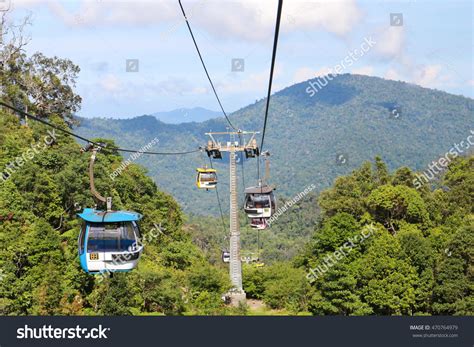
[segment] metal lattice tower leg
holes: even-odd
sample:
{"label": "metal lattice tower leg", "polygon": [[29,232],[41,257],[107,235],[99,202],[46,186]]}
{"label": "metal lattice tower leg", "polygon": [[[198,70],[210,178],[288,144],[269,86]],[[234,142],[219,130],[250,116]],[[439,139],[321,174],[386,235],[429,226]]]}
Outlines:
{"label": "metal lattice tower leg", "polygon": [[229,154],[230,160],[230,265],[229,269],[231,281],[235,289],[239,292],[243,292],[242,281],[242,270],[240,252],[240,233],[238,213],[237,179],[236,170],[236,152],[232,149]]}

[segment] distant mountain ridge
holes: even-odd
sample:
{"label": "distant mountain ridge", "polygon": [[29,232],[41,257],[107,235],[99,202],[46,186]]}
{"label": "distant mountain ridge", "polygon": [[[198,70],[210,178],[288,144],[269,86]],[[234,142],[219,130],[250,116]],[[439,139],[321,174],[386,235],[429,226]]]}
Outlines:
{"label": "distant mountain ridge", "polygon": [[[454,144],[466,139],[474,124],[474,100],[466,97],[453,95],[403,82],[359,75],[344,74],[337,76],[312,97],[306,91],[310,81],[301,82],[277,92],[272,96],[265,140],[265,150],[271,151],[271,183],[278,187],[277,194],[290,197],[302,191],[311,184],[315,184],[318,191],[331,185],[336,177],[346,174],[363,162],[380,155],[391,169],[406,166],[421,171],[433,160],[447,152]],[[84,119],[76,132],[91,137],[113,138],[117,144],[130,148],[141,148],[157,136],[160,145],[150,150],[176,151],[194,149],[206,144],[207,139],[204,133],[210,131],[226,131],[227,122],[221,117],[198,123],[166,124],[151,116],[144,116],[132,119]],[[213,192],[198,191],[194,184],[195,168],[209,163],[208,156],[197,154],[174,157],[142,157],[139,162],[144,165],[161,189],[170,193],[181,203],[185,211],[203,214],[216,213],[217,209],[216,198]],[[230,118],[240,129],[262,131],[265,98],[230,114]],[[223,161],[214,161],[213,165],[219,172],[220,197],[224,207],[228,206],[228,164],[225,156]],[[254,185],[256,181],[256,159],[244,160],[245,174],[245,186]],[[239,191],[243,184],[240,162],[239,167]]]}
{"label": "distant mountain ridge", "polygon": [[195,107],[193,108],[181,108],[174,110],[163,112],[157,112],[151,115],[163,122],[169,124],[177,124],[193,122],[202,122],[214,118],[221,116],[221,112],[208,110],[208,109],[200,107]]}

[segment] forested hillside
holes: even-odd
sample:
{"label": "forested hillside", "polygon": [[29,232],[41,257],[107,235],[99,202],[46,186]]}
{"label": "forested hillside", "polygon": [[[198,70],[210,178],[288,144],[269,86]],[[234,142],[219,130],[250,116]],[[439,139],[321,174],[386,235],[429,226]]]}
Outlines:
{"label": "forested hillside", "polygon": [[[406,167],[390,174],[380,159],[374,164],[367,163],[349,175],[338,178],[332,188],[323,192],[319,198],[322,214],[321,222],[311,222],[315,227],[314,236],[292,261],[276,262],[270,260],[268,266],[258,268],[253,265],[244,266],[244,287],[249,297],[263,300],[270,307],[294,314],[308,312],[315,314],[406,314],[473,314],[474,193],[474,157],[456,159],[435,191],[426,188],[417,191],[413,186],[414,173]],[[182,231],[182,214],[172,197],[160,192],[139,166],[133,165],[113,183],[107,174],[121,164],[121,158],[116,154],[100,154],[97,169],[97,185],[99,189],[114,196],[118,208],[132,209],[144,214],[143,233],[153,231],[154,224],[162,224],[165,234],[149,244],[137,270],[129,274],[115,274],[113,278],[86,275],[80,269],[77,257],[76,241],[79,230],[74,203],[87,207],[94,204],[88,191],[87,164],[88,157],[72,139],[59,135],[53,143],[27,162],[0,186],[1,243],[0,264],[3,279],[0,283],[0,309],[2,314],[229,314],[237,312],[223,306],[220,295],[229,287],[224,267],[209,265],[208,258],[216,264],[218,255],[208,252],[207,257],[192,241],[204,240],[207,234],[199,234],[199,227],[190,233]],[[44,126],[21,126],[16,116],[1,112],[1,163],[3,167],[44,138],[47,131]],[[280,230],[299,230],[297,224],[312,218],[306,212],[315,202],[312,196],[295,211],[289,211],[277,228],[264,231],[269,239],[278,236]],[[329,263],[326,258],[370,226],[374,228],[365,241],[358,243],[340,260]],[[244,238],[244,248],[254,245],[255,231],[249,230]],[[263,242],[264,252],[272,252],[272,244]],[[221,235],[217,225],[213,224],[215,232]],[[205,249],[205,242],[196,243]],[[62,120],[52,117],[58,125]]]}
{"label": "forested hillside", "polygon": [[[88,173],[89,152],[81,152],[81,147],[71,136],[1,107],[0,113],[0,315],[107,315],[150,314],[220,314],[233,313],[222,303],[221,296],[230,286],[226,271],[209,264],[203,252],[193,244],[191,236],[183,230],[183,215],[179,206],[171,196],[159,190],[141,167],[131,164],[126,171],[112,180],[109,175],[122,164],[123,158],[115,151],[102,151],[98,155],[95,171],[97,189],[103,194],[113,197],[114,209],[132,210],[144,215],[141,225],[145,249],[138,268],[129,274],[116,273],[112,276],[95,276],[84,273],[79,264],[77,246],[80,224],[76,214],[84,208],[97,205],[90,192]],[[29,57],[19,48],[12,44],[2,47],[2,55],[5,59],[0,80],[3,102],[31,112],[63,129],[75,122],[74,114],[80,107],[81,97],[74,92],[74,86],[79,70],[70,60],[55,58],[48,58],[39,53]],[[105,139],[97,139],[112,147],[114,142]]]}
{"label": "forested hillside", "polygon": [[[57,140],[25,163],[5,181],[0,184],[0,267],[1,271],[0,292],[0,314],[8,315],[43,314],[96,314],[113,315],[154,313],[163,314],[208,313],[221,314],[225,312],[221,297],[229,285],[226,272],[210,265],[200,250],[193,244],[189,235],[182,230],[182,212],[172,197],[159,191],[154,183],[145,174],[143,168],[133,165],[113,182],[108,174],[121,164],[122,158],[117,154],[99,154],[96,170],[96,185],[99,190],[114,197],[114,208],[138,211],[145,216],[141,224],[143,237],[149,241],[146,245],[138,269],[129,274],[115,273],[113,278],[85,274],[80,268],[77,252],[77,240],[81,224],[75,214],[82,208],[96,205],[89,190],[87,170],[89,153],[82,154],[79,146],[72,139],[57,133]],[[48,129],[32,124],[28,127],[21,126],[17,117],[0,110],[0,167],[5,167],[37,143],[41,143]],[[158,225],[164,232],[155,238],[148,236]],[[56,124],[63,124],[57,118]]]}
{"label": "forested hillside", "polygon": [[280,262],[264,268],[244,267],[244,287],[250,297],[261,298],[272,308],[284,308],[294,313],[309,311],[316,315],[473,315],[474,310],[474,156],[467,158],[458,158],[450,166],[437,189],[431,190],[426,187],[417,191],[413,186],[414,173],[405,166],[390,174],[380,158],[373,164],[367,162],[349,175],[339,177],[332,187],[322,193],[318,200],[324,214],[306,248],[291,262]]}
{"label": "forested hillside", "polygon": [[[325,87],[312,97],[306,91],[309,81],[290,86],[274,94],[271,100],[265,148],[271,152],[271,182],[277,186],[278,196],[289,197],[297,194],[313,183],[318,192],[330,186],[335,178],[349,172],[377,155],[381,155],[392,171],[403,165],[416,170],[424,170],[433,160],[449,151],[455,143],[459,144],[469,136],[474,120],[474,100],[398,81],[385,80],[380,78],[357,75],[344,74],[336,77]],[[172,151],[194,149],[207,143],[205,132],[226,130],[227,122],[222,118],[199,123],[173,125],[163,124],[150,115],[127,120],[105,119],[81,119],[78,131],[83,134],[115,139],[121,146],[140,148],[156,137],[161,141],[151,149]],[[186,212],[217,215],[218,211],[215,195],[211,192],[207,194],[194,188],[195,168],[209,163],[207,158],[196,154],[179,157],[142,158],[138,161],[149,169],[149,173],[160,186],[175,197]],[[262,131],[265,98],[241,109],[229,116],[240,129]],[[225,156],[223,161],[215,160],[214,164],[219,173],[222,201],[228,201],[228,161]],[[256,162],[254,158],[244,161],[245,181],[248,186],[256,183]],[[239,163],[239,176],[242,176],[242,168]]]}

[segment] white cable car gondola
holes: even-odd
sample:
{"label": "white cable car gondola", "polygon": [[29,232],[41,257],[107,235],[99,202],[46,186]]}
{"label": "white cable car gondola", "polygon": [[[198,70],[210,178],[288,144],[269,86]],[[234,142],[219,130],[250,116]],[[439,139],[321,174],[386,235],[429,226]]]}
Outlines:
{"label": "white cable car gondola", "polygon": [[197,187],[201,189],[215,189],[218,181],[217,180],[217,172],[215,169],[209,168],[199,168],[195,171],[197,171],[196,182]]}
{"label": "white cable car gondola", "polygon": [[222,251],[222,261],[225,263],[229,263],[230,261],[230,252],[226,251]]}
{"label": "white cable car gondola", "polygon": [[264,218],[269,218],[275,213],[276,207],[276,200],[273,191],[274,191],[274,187],[266,185],[261,186],[252,187],[245,189],[246,199],[245,197],[244,209],[249,219]]}
{"label": "white cable car gondola", "polygon": [[86,208],[79,216],[84,222],[79,237],[79,253],[81,266],[83,270],[89,273],[109,272],[126,272],[135,268],[143,250],[143,246],[140,242],[140,231],[137,223],[143,216],[135,212],[121,211],[113,211],[107,212]]}

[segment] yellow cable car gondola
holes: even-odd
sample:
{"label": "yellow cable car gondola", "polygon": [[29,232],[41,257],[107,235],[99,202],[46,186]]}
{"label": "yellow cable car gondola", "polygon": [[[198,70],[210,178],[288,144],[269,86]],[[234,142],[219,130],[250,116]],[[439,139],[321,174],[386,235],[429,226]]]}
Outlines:
{"label": "yellow cable car gondola", "polygon": [[198,188],[207,190],[210,189],[215,189],[218,181],[217,178],[217,172],[215,169],[209,168],[197,168],[196,184]]}

